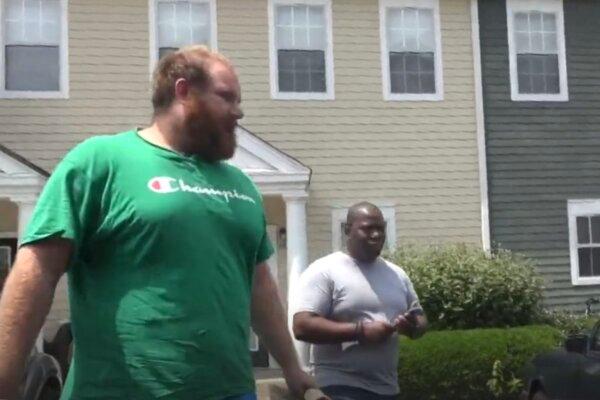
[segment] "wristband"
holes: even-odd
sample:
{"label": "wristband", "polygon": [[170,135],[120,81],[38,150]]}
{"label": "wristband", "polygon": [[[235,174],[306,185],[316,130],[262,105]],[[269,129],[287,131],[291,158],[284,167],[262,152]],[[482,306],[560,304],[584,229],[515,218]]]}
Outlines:
{"label": "wristband", "polygon": [[362,320],[359,320],[357,323],[356,321],[355,334],[356,339],[360,344],[364,338],[363,331],[363,324]]}

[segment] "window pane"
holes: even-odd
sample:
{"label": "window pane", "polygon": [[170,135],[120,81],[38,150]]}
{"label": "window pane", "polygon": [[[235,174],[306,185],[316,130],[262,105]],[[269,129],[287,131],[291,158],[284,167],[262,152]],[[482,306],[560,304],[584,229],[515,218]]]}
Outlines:
{"label": "window pane", "polygon": [[549,13],[543,13],[543,30],[546,32],[556,32],[557,30],[556,18],[555,14]]}
{"label": "window pane", "polygon": [[534,53],[538,54],[543,53],[544,46],[543,45],[543,36],[541,32],[532,32],[531,35],[531,52]]}
{"label": "window pane", "polygon": [[175,7],[173,3],[169,3],[159,2],[157,8],[157,21],[160,23],[173,23],[175,18]]}
{"label": "window pane", "polygon": [[321,6],[310,6],[309,9],[309,26],[314,27],[325,27],[325,17],[324,15],[325,11],[323,7]]}
{"label": "window pane", "polygon": [[426,74],[421,73],[420,78],[421,82],[421,92],[424,93],[435,93],[436,89],[435,88],[435,77],[434,73]]}
{"label": "window pane", "polygon": [[11,46],[5,47],[6,67],[6,90],[13,90],[57,91],[60,90],[59,46]]}
{"label": "window pane", "polygon": [[293,49],[294,47],[293,42],[294,44],[293,37],[293,27],[277,27],[277,49]]}
{"label": "window pane", "polygon": [[302,5],[294,5],[293,8],[293,24],[296,26],[301,26],[306,27],[308,22],[307,16],[308,12],[308,6]]}
{"label": "window pane", "polygon": [[418,13],[417,9],[413,8],[406,8],[404,9],[403,10],[403,21],[402,19],[404,29],[412,30],[416,30],[418,26]]}
{"label": "window pane", "polygon": [[434,57],[433,53],[421,53],[419,59],[420,57],[420,69],[421,73],[426,72],[434,72]]}
{"label": "window pane", "polygon": [[578,248],[579,268],[579,276],[585,277],[592,275],[591,252],[591,248]]}
{"label": "window pane", "polygon": [[519,81],[519,93],[547,93],[552,94],[559,93],[558,55],[554,54],[545,55],[531,54],[517,54],[517,62]]}
{"label": "window pane", "polygon": [[178,48],[174,47],[162,47],[160,48],[159,49],[159,59],[162,59],[164,56],[169,54],[178,50]]}
{"label": "window pane", "polygon": [[556,53],[558,52],[557,37],[556,33],[544,33],[543,39],[544,41],[544,53]]}
{"label": "window pane", "polygon": [[57,1],[44,1],[42,4],[42,21],[41,32],[46,43],[60,44],[60,34],[61,14],[60,10],[62,5]]}
{"label": "window pane", "polygon": [[421,93],[420,86],[419,75],[418,73],[414,73],[406,72],[406,77],[407,93]]}
{"label": "window pane", "polygon": [[299,27],[295,26],[293,30],[293,42],[292,49],[309,49],[309,43],[308,30],[305,26]]}
{"label": "window pane", "polygon": [[390,87],[392,93],[413,93],[417,94],[428,93],[435,93],[434,53],[416,53],[406,52],[402,53],[392,52],[390,55]]}
{"label": "window pane", "polygon": [[390,53],[390,67],[391,93],[406,93],[407,89],[406,86],[405,53]]}
{"label": "window pane", "polygon": [[326,41],[325,32],[324,28],[318,27],[316,28],[310,28],[310,49],[316,49],[325,50],[326,46]]}
{"label": "window pane", "polygon": [[292,25],[292,7],[290,6],[277,6],[275,10],[276,14],[276,25],[279,26],[288,26]]}
{"label": "window pane", "polygon": [[600,216],[592,216],[591,219],[592,242],[592,243],[596,243],[600,244]]}
{"label": "window pane", "polygon": [[535,32],[541,32],[542,30],[542,14],[539,12],[531,12],[529,15],[530,31]]}
{"label": "window pane", "polygon": [[415,53],[406,53],[405,56],[405,66],[406,72],[414,72],[418,73],[419,71],[419,54]]}
{"label": "window pane", "polygon": [[589,223],[589,217],[576,217],[577,227],[577,239],[579,244],[586,244],[590,243],[589,228],[590,230]]}
{"label": "window pane", "polygon": [[208,26],[210,23],[209,15],[210,11],[209,5],[206,3],[191,3],[191,17],[192,25],[199,25]]}
{"label": "window pane", "polygon": [[528,33],[518,32],[515,34],[516,48],[517,53],[525,53],[530,52],[530,44],[529,40],[530,38]]}
{"label": "window pane", "polygon": [[190,22],[190,3],[186,2],[177,2],[175,8],[175,14],[176,18],[175,23],[175,41],[172,45],[182,46],[192,43],[192,36]]}
{"label": "window pane", "polygon": [[593,248],[592,251],[592,267],[591,274],[594,276],[600,276],[600,248]]}
{"label": "window pane", "polygon": [[279,90],[283,92],[326,92],[325,65],[325,55],[324,51],[316,50],[278,50],[279,82]]}
{"label": "window pane", "polygon": [[515,30],[518,32],[529,32],[528,15],[525,13],[515,13],[514,18]]}
{"label": "window pane", "polygon": [[6,20],[19,20],[23,19],[22,4],[21,0],[5,0],[5,7],[4,11]]}

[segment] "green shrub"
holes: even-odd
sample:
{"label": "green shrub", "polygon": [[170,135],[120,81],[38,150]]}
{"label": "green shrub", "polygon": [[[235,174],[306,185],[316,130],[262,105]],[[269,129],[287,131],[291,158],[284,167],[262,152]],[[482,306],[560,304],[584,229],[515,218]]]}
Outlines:
{"label": "green shrub", "polygon": [[542,295],[541,282],[529,261],[508,251],[502,250],[490,257],[478,247],[462,244],[447,244],[449,245],[424,247],[412,246],[401,246],[391,257],[394,262],[404,268],[410,277],[423,306],[433,327],[439,329],[464,329],[482,327],[506,327],[526,325],[538,320]]}
{"label": "green shrub", "polygon": [[565,338],[570,335],[575,335],[585,333],[590,331],[598,320],[597,315],[590,318],[586,317],[582,314],[576,314],[565,311],[548,310],[544,310],[539,319],[539,324],[549,325],[555,328],[560,332],[562,337]]}
{"label": "green shrub", "polygon": [[520,379],[522,367],[537,354],[555,348],[560,340],[558,330],[547,326],[528,326],[519,328],[499,329],[483,329],[430,332],[420,339],[414,340],[402,338],[400,344],[399,381],[401,392],[401,400],[458,400],[515,399],[524,386]]}

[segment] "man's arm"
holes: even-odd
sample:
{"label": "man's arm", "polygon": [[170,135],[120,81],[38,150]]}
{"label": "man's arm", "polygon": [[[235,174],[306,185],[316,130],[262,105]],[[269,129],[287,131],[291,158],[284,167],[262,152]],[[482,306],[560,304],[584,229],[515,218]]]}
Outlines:
{"label": "man's arm", "polygon": [[316,386],[314,380],[302,371],[287,327],[286,316],[278,294],[277,287],[266,263],[261,263],[256,267],[254,277],[252,292],[252,306],[251,311],[253,328],[272,355],[282,368],[288,387],[293,394],[299,398],[303,398],[305,391]]}
{"label": "man's arm", "polygon": [[379,321],[361,321],[356,323],[336,322],[323,317],[311,312],[299,312],[294,315],[293,322],[293,331],[296,338],[300,340],[315,344],[332,344],[353,341],[358,341],[362,343],[377,343],[382,341],[394,333],[395,329],[391,324]]}
{"label": "man's arm", "polygon": [[27,359],[51,306],[55,289],[60,278],[67,268],[72,249],[72,242],[62,239],[49,239],[22,247],[18,252],[15,262],[4,286],[0,300],[0,369],[0,399],[14,399],[17,395],[17,391],[21,382]]}

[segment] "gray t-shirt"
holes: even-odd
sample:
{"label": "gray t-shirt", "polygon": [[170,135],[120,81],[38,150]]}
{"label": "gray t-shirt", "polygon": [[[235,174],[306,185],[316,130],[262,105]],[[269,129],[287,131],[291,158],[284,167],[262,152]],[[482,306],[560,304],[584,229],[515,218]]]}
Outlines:
{"label": "gray t-shirt", "polygon": [[[294,313],[306,311],[315,313],[328,319],[341,322],[374,321],[384,321],[391,322],[412,307],[418,306],[418,299],[412,284],[407,275],[401,268],[379,257],[372,263],[362,263],[342,252],[336,252],[320,259],[311,264],[302,275],[297,286],[297,297],[294,302]],[[332,344],[311,345],[311,364],[319,386],[342,385],[357,387],[384,395],[393,395],[399,392],[397,377],[398,347],[398,335],[394,334],[383,343],[366,345],[355,342]]]}

